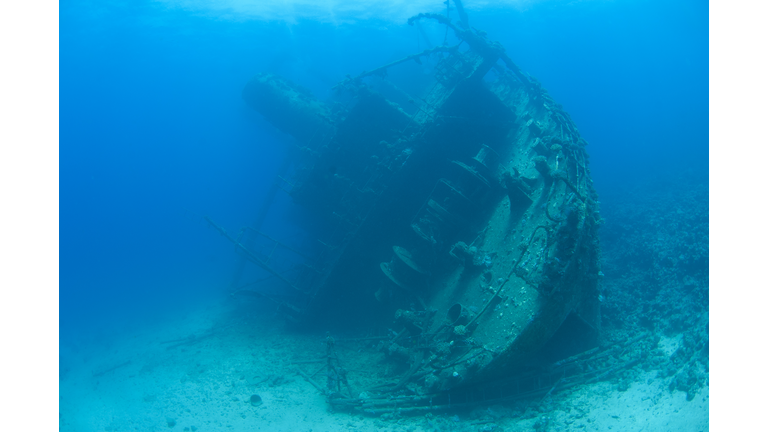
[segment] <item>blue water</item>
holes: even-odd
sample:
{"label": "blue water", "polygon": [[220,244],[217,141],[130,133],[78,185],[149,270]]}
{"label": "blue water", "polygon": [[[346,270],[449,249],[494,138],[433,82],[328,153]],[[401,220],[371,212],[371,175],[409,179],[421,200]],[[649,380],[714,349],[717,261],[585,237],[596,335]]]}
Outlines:
{"label": "blue water", "polygon": [[[60,5],[60,338],[62,346],[95,343],[139,324],[144,325],[199,308],[227,294],[237,262],[231,246],[200,219],[205,214],[232,231],[253,222],[289,140],[247,106],[241,97],[242,88],[256,72],[275,72],[309,88],[320,99],[328,98],[331,86],[345,77],[424,49],[426,41],[404,20],[421,11],[444,13],[445,6],[437,0],[391,4],[382,1],[335,2],[311,8],[301,3],[259,2],[248,7],[232,0],[214,8],[201,1],[135,1],[127,2],[62,1]],[[520,68],[536,77],[573,118],[588,145],[591,171],[598,194],[608,196],[686,171],[692,181],[706,186],[708,179],[708,6],[706,2],[646,0],[569,2],[563,1],[498,2],[492,7],[465,0],[471,24],[502,43]],[[296,229],[282,217],[290,201],[281,195],[263,229],[289,238]],[[432,45],[442,41],[445,31],[437,25],[424,24]]]}

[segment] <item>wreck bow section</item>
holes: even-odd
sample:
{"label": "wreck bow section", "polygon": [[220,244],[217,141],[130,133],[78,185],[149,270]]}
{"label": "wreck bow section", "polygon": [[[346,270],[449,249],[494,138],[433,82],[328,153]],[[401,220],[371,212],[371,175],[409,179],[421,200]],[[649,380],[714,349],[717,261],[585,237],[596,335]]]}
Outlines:
{"label": "wreck bow section", "polygon": [[[408,365],[395,390],[415,381],[432,392],[490,378],[534,356],[565,322],[595,338],[600,328],[598,295],[599,253],[597,230],[600,220],[583,138],[568,114],[547,93],[536,80],[519,71],[499,44],[488,40],[479,32],[458,27],[439,15],[422,14],[410,20],[435,19],[450,27],[462,42],[457,46],[433,48],[337,84],[335,101],[325,104],[283,78],[268,74],[257,75],[242,92],[246,101],[279,129],[295,137],[294,171],[284,183],[294,201],[323,223],[323,229],[314,231],[320,246],[304,276],[292,285],[293,297],[283,303],[292,319],[313,321],[337,319],[348,322],[395,321],[397,334],[380,347],[390,359]],[[386,77],[391,70],[428,59],[436,62],[432,76],[419,86],[403,86]]]}

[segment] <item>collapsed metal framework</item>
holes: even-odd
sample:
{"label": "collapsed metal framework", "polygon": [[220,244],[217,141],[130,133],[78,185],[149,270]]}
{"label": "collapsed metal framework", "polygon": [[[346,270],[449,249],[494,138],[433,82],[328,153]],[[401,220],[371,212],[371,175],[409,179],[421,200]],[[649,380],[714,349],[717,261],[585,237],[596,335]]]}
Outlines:
{"label": "collapsed metal framework", "polygon": [[[605,344],[549,364],[527,369],[495,382],[454,390],[432,393],[398,395],[394,390],[398,385],[394,383],[387,383],[365,389],[359,393],[355,393],[347,377],[350,372],[342,367],[335,345],[344,341],[336,341],[330,337],[326,338],[327,351],[325,358],[317,361],[324,364],[311,375],[302,370],[302,366],[313,361],[305,361],[294,363],[297,373],[324,395],[333,409],[344,411],[354,411],[370,415],[379,415],[388,413],[407,414],[463,409],[524,399],[539,405],[556,393],[578,386],[614,378],[639,363],[641,359],[637,352],[654,343],[652,334],[645,333],[619,343]],[[327,378],[327,386],[322,386],[313,378],[322,371]]]}

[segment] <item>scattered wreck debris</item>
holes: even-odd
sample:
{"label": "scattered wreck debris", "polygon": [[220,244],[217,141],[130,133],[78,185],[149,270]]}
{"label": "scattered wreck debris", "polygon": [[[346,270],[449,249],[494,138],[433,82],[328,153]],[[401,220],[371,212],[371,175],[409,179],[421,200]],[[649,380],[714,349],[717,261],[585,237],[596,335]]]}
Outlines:
{"label": "scattered wreck debris", "polygon": [[[639,363],[641,359],[632,348],[646,349],[655,344],[651,334],[644,333],[621,343],[608,343],[546,365],[539,365],[493,381],[441,392],[420,392],[418,387],[410,385],[407,391],[398,393],[394,391],[402,382],[390,382],[368,388],[358,394],[354,394],[346,379],[347,371],[341,368],[338,356],[333,348],[334,340],[329,337],[326,342],[329,349],[323,362],[327,363],[310,376],[303,371],[297,363],[297,372],[327,397],[328,402],[335,410],[354,411],[370,415],[420,413],[469,408],[480,405],[489,405],[523,399],[533,400],[537,403],[543,403],[555,392],[613,377]],[[312,377],[325,370],[329,382],[326,387],[319,385]],[[346,389],[342,389],[336,377],[343,377]]]}

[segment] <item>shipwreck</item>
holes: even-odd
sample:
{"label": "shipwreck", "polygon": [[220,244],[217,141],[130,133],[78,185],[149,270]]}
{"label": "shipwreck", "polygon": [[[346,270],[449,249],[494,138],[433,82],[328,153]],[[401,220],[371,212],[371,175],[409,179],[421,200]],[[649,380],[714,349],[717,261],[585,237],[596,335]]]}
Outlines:
{"label": "shipwreck", "polygon": [[[343,367],[335,346],[342,342],[328,336],[324,364],[325,385],[320,385],[316,374],[301,373],[327,396],[331,404],[373,413],[427,409],[489,400],[491,382],[499,395],[540,394],[632,365],[631,361],[584,367],[607,348],[600,346],[600,249],[597,232],[601,221],[584,139],[569,115],[536,80],[516,67],[501,45],[469,25],[465,13],[455,22],[440,14],[420,14],[409,19],[409,25],[432,19],[452,31],[461,43],[451,46],[436,46],[339,82],[330,101],[319,101],[300,86],[273,74],[259,73],[243,89],[243,99],[274,126],[296,139],[272,189],[272,196],[284,189],[313,219],[311,245],[300,250],[259,231],[269,200],[255,225],[233,236],[209,219],[210,223],[235,244],[239,254],[284,286],[279,297],[259,290],[258,284],[234,293],[271,299],[286,318],[302,326],[338,322],[348,325],[390,327],[389,333],[374,337],[381,361],[368,364],[371,373],[355,381]],[[405,72],[392,79],[392,71],[429,58],[436,62],[431,74],[400,85]],[[520,375],[527,364],[548,354],[548,375]],[[383,362],[400,365],[382,373],[375,369]],[[552,346],[554,340],[571,341],[571,348]],[[279,269],[278,261],[292,264]]]}

